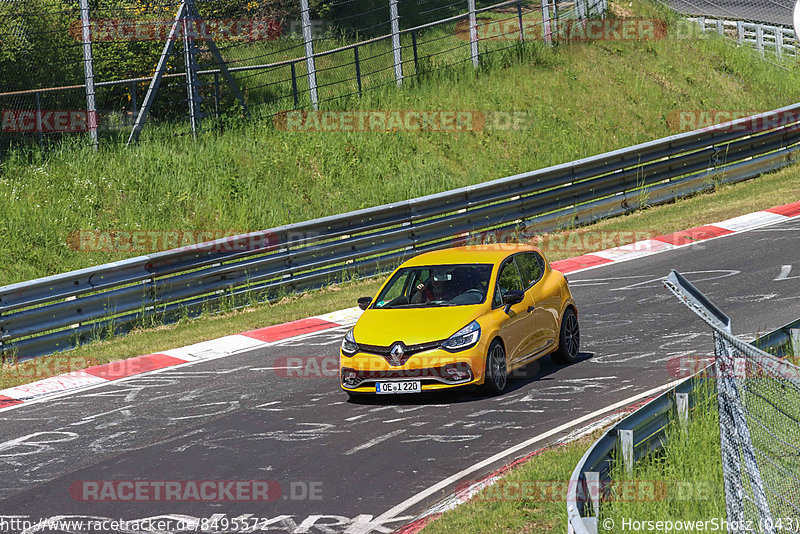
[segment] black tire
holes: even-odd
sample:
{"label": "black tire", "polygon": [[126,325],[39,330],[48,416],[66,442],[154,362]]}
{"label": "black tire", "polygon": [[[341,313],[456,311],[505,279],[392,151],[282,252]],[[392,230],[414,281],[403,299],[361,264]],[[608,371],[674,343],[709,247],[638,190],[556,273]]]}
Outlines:
{"label": "black tire", "polygon": [[570,364],[575,362],[578,358],[580,345],[580,331],[577,317],[573,309],[568,308],[562,318],[559,337],[559,348],[553,354],[553,359],[558,362],[564,364]]}
{"label": "black tire", "polygon": [[490,345],[487,353],[486,362],[486,368],[484,382],[482,389],[484,393],[491,395],[500,395],[506,388],[508,375],[507,371],[506,354],[503,345],[499,340],[495,339]]}

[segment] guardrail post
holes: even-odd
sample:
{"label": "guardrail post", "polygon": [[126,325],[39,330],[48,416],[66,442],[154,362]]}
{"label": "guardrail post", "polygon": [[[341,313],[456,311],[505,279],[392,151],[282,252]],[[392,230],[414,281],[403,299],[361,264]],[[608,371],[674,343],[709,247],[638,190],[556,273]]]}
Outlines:
{"label": "guardrail post", "polygon": [[619,429],[618,432],[618,441],[623,463],[627,474],[631,476],[634,462],[634,451],[633,430]]}
{"label": "guardrail post", "polygon": [[794,356],[800,356],[800,328],[793,328],[789,330],[789,336],[791,340],[792,345],[792,349]]}
{"label": "guardrail post", "polygon": [[599,516],[600,488],[600,481],[599,472],[585,472],[586,488],[586,500],[591,503],[591,509],[594,517]]}
{"label": "guardrail post", "polygon": [[93,68],[93,59],[91,38],[89,5],[88,0],[80,0],[80,5],[82,32],[82,43],[84,62],[85,88],[87,111],[87,125],[94,149],[97,150],[98,146],[98,126],[97,113],[95,99],[95,90]]}
{"label": "guardrail post", "polygon": [[683,429],[686,429],[688,425],[689,407],[689,397],[688,393],[676,393],[675,396],[678,419],[679,423]]}
{"label": "guardrail post", "polygon": [[479,68],[479,57],[477,33],[476,11],[475,0],[467,0],[468,10],[471,53],[471,57],[474,68]]}
{"label": "guardrail post", "polygon": [[398,87],[402,85],[403,76],[401,47],[399,29],[398,0],[389,0],[392,41],[395,74],[396,82]]}
{"label": "guardrail post", "polygon": [[764,44],[763,40],[764,34],[763,26],[757,23],[755,27],[756,33],[756,46],[759,53],[764,54]]}
{"label": "guardrail post", "polygon": [[309,93],[313,109],[318,110],[318,98],[313,41],[308,0],[300,0],[301,8],[301,15],[302,29],[305,46],[305,52],[308,75]]}
{"label": "guardrail post", "polygon": [[[541,4],[543,24],[542,27],[543,35],[545,43],[552,46],[552,33],[550,17],[550,13],[549,4],[550,0],[542,0]],[[522,32],[522,22],[520,21],[520,28]],[[518,6],[519,9],[519,3]]]}

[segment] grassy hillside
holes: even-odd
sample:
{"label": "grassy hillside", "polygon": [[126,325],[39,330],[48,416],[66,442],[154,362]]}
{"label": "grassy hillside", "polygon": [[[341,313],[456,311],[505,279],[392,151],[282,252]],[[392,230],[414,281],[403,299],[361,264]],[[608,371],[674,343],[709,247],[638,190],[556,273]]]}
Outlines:
{"label": "grassy hillside", "polygon": [[[524,128],[516,131],[446,132],[283,132],[267,121],[257,121],[218,133],[206,133],[195,142],[184,136],[165,141],[147,140],[135,148],[103,147],[97,154],[85,148],[65,146],[46,155],[6,154],[0,177],[0,256],[6,260],[0,266],[0,285],[79,268],[135,255],[135,251],[78,253],[67,244],[70,232],[93,230],[222,231],[243,232],[418,196],[555,164],[675,133],[667,122],[670,113],[679,110],[764,110],[799,101],[800,72],[783,70],[719,39],[667,39],[658,41],[625,41],[563,44],[551,49],[537,41],[486,57],[479,73],[468,64],[456,70],[440,71],[405,86],[367,94],[363,99],[337,102],[338,109],[387,110],[444,110],[515,111],[527,113]],[[649,4],[634,3],[627,11],[636,17],[664,17],[662,10]]]}

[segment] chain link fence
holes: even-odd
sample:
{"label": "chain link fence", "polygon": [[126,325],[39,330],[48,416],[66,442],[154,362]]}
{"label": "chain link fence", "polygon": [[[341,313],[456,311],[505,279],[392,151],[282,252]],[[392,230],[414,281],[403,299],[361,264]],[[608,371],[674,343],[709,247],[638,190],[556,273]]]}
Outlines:
{"label": "chain link fence", "polygon": [[658,0],[687,17],[690,22],[697,24],[701,32],[716,33],[730,39],[740,45],[754,48],[767,60],[780,66],[788,67],[786,60],[796,64],[800,53],[793,27],[794,0]]}
{"label": "chain link fence", "polygon": [[800,515],[800,369],[786,360],[775,357],[731,335],[729,320],[715,308],[698,306],[693,294],[693,287],[674,271],[664,284],[712,328],[715,342],[714,374],[717,386],[717,398],[720,421],[720,436],[727,514],[731,532],[748,532],[771,533],[797,530],[797,519]]}
{"label": "chain link fence", "polygon": [[402,85],[412,79],[460,65],[480,66],[490,54],[519,48],[522,43],[552,44],[560,24],[604,16],[607,0],[456,0],[105,0],[15,0],[0,3],[0,111],[2,115],[0,150],[19,145],[45,146],[54,141],[69,142],[131,143],[141,135],[161,138],[224,129],[248,116],[266,120],[290,110],[353,106],[350,99],[385,86]]}

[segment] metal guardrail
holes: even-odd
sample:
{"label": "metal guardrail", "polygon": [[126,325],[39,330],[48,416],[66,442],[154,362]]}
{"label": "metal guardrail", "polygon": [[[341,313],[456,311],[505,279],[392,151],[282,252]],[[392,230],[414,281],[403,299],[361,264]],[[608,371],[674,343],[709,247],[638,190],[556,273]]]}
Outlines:
{"label": "metal guardrail", "polygon": [[[665,442],[668,427],[676,421],[686,421],[696,405],[697,399],[694,394],[707,379],[707,367],[653,400],[612,427],[588,449],[572,473],[567,496],[568,530],[569,534],[598,534],[597,520],[601,496],[602,481],[609,480],[612,466],[620,458],[629,471],[638,459],[662,448]],[[783,357],[800,352],[800,318],[753,341],[753,346],[779,357]],[[700,293],[696,292],[692,296],[694,305],[719,322],[721,328],[730,331],[730,320]],[[689,284],[684,290],[694,288]]]}
{"label": "metal guardrail", "polygon": [[[790,164],[800,145],[800,103],[708,129],[693,131],[551,167],[441,193],[154,254],[21,283],[0,287],[0,355],[24,359],[63,350],[113,332],[118,335],[155,317],[164,323],[224,306],[241,306],[251,301],[323,286],[354,276],[368,276],[383,272],[407,257],[428,250],[453,246],[472,232],[495,229],[543,232],[570,225],[575,226],[713,188],[714,184],[741,181]],[[752,132],[747,128],[776,113],[785,120],[768,131]],[[786,123],[785,117],[798,118]]]}
{"label": "metal guardrail", "polygon": [[797,40],[794,31],[791,27],[750,22],[739,20],[729,20],[706,17],[696,17],[686,19],[697,23],[703,32],[714,32],[733,39],[740,45],[747,45],[755,47],[757,51],[763,55],[767,52],[774,53],[778,58],[791,57],[798,57]]}

